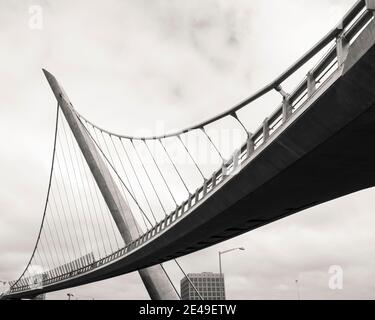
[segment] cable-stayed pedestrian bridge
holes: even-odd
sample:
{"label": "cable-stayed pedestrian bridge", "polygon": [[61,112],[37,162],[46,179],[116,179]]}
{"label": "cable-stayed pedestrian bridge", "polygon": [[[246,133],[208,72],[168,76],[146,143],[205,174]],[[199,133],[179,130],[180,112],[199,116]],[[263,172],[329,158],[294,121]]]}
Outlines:
{"label": "cable-stayed pedestrian bridge", "polygon": [[[136,137],[119,135],[99,127],[79,114],[54,76],[44,71],[58,103],[51,170],[46,202],[39,234],[29,262],[18,280],[11,283],[10,289],[2,298],[22,298],[94,282],[138,270],[152,299],[177,298],[162,263],[218,243],[308,208],[375,185],[375,149],[371,147],[375,136],[375,1],[363,1],[356,3],[338,25],[284,73],[264,88],[226,112],[192,127],[170,134],[151,137]],[[279,99],[276,111],[264,120],[257,130],[252,130],[246,125],[245,112],[266,96],[278,93]],[[214,132],[222,127],[223,123],[230,124],[243,139],[227,156]],[[216,159],[216,168],[201,159],[202,149],[193,145],[191,141],[204,144],[210,155]],[[286,89],[288,81],[307,68],[305,77],[291,90]]]}

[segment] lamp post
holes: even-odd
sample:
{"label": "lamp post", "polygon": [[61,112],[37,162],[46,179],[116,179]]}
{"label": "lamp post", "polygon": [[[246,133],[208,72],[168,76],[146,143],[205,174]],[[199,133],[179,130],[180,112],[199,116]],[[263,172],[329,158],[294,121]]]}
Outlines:
{"label": "lamp post", "polygon": [[239,248],[235,248],[223,251],[219,251],[219,263],[220,277],[224,276],[222,274],[222,260],[221,256],[224,254],[234,251],[238,250],[243,251],[246,249],[243,247],[237,247]]}
{"label": "lamp post", "polygon": [[295,280],[297,290],[297,294],[298,300],[301,300],[299,286],[299,280],[297,280],[299,279]]}
{"label": "lamp post", "polygon": [[224,293],[225,295],[225,283],[222,271],[222,260],[221,256],[224,254],[232,252],[238,250],[243,251],[246,249],[243,247],[236,247],[238,248],[234,248],[227,250],[223,251],[219,251],[219,260],[220,278],[221,278],[223,282]]}
{"label": "lamp post", "polygon": [[75,296],[74,295],[70,293],[67,293],[68,299],[70,302],[71,298],[71,297]]}

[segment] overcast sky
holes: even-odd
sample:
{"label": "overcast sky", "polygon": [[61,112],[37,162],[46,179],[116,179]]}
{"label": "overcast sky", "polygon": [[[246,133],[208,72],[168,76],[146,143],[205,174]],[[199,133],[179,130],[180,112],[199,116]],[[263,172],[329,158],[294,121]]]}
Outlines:
{"label": "overcast sky", "polygon": [[[227,109],[273,79],[331,29],[351,6],[355,0],[268,0],[204,0],[178,1],[148,0],[27,1],[0,0],[0,111],[0,280],[15,280],[29,259],[37,234],[46,193],[52,145],[56,102],[40,69],[45,68],[56,75],[65,88],[77,109],[95,123],[114,132],[136,135],[147,130],[152,133],[161,126],[170,130],[194,124]],[[374,190],[367,190],[305,211],[227,242],[179,259],[187,272],[218,271],[217,251],[239,246],[247,248],[245,252],[234,252],[223,257],[223,267],[226,275],[227,295],[229,299],[297,299],[296,278],[302,299],[322,299],[375,298],[375,243]],[[148,297],[137,274],[130,274],[98,283],[51,294],[49,298],[66,299],[66,292],[73,292],[78,299],[140,299]],[[329,268],[335,264],[344,269],[344,289],[334,291],[329,288]],[[251,109],[247,123],[256,126],[277,106],[266,105]],[[43,10],[43,29],[31,29],[29,7],[38,4]],[[183,276],[171,262],[166,267],[177,285]]]}

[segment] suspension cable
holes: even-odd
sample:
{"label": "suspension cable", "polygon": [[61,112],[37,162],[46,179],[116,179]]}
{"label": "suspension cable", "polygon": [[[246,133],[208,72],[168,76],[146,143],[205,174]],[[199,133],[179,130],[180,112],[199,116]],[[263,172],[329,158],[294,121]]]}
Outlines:
{"label": "suspension cable", "polygon": [[173,288],[180,300],[181,300],[181,296],[176,287],[171,279],[169,275],[165,269],[163,263],[160,264],[160,265],[163,271],[167,277],[168,281],[169,281]]}
{"label": "suspension cable", "polygon": [[[62,220],[60,216],[60,212],[58,209],[55,197],[53,191],[53,189],[51,189],[51,194],[53,202],[57,212],[61,228],[63,235],[64,241],[67,245],[68,243],[67,238],[65,235],[64,229],[63,227]],[[70,239],[73,250],[74,253],[74,251],[73,242],[71,236],[69,228],[68,227],[68,232]],[[73,259],[71,259],[69,250],[67,250],[67,252],[68,260],[70,261]],[[65,218],[65,223],[66,221],[66,216]],[[74,254],[75,256],[75,253]]]}
{"label": "suspension cable", "polygon": [[175,262],[186,278],[189,282],[193,288],[194,290],[198,295],[201,300],[204,300],[200,293],[194,284],[185,272],[177,260],[178,259],[174,259]]}
{"label": "suspension cable", "polygon": [[[117,248],[119,248],[118,240],[116,236],[116,233],[115,228],[113,224],[113,219],[110,219],[110,223],[113,234],[114,237],[116,242]],[[100,150],[102,150],[102,147],[99,138],[95,129],[94,128],[94,133],[97,140],[97,145]],[[94,156],[97,162],[99,157],[95,152]],[[107,210],[109,210],[108,206],[106,205]],[[118,198],[118,195],[116,191],[116,195]],[[95,140],[91,137],[94,142]],[[112,184],[114,183],[112,180]],[[103,153],[104,155],[104,152]]]}
{"label": "suspension cable", "polygon": [[[110,166],[114,172],[117,176],[120,181],[124,186],[133,199],[135,203],[139,208],[145,216],[148,219],[139,203],[132,194],[129,190],[128,188],[119,174],[116,169],[105,154],[102,149],[98,144],[96,140],[93,138],[91,134],[86,127],[86,125],[85,127],[80,119],[79,118],[80,123],[81,123],[85,130],[92,140],[100,152],[103,156],[106,161]],[[150,221],[149,221],[151,225],[152,225]]]}
{"label": "suspension cable", "polygon": [[[134,191],[134,189],[132,185],[131,181],[128,175],[126,169],[125,171],[125,167],[121,158],[114,142],[112,136],[110,136],[111,141],[115,151],[118,159],[119,159],[121,167],[129,184],[130,190],[136,199],[138,200]],[[142,219],[145,226],[148,231],[148,229],[147,224],[145,219],[143,215],[141,214]]]}
{"label": "suspension cable", "polygon": [[190,158],[193,162],[195,166],[199,172],[205,182],[206,179],[203,173],[194,159],[190,153],[187,147],[183,141],[182,140],[180,136],[177,136],[178,140],[180,141]]}
{"label": "suspension cable", "polygon": [[208,140],[212,145],[218,154],[220,158],[221,158],[224,163],[225,161],[225,160],[221,153],[214,142],[213,142],[211,138],[207,133],[204,127],[203,128],[202,126],[201,131],[204,133]]}
{"label": "suspension cable", "polygon": [[[102,140],[103,140],[111,162],[112,162],[114,167],[115,167],[115,163],[113,160],[113,158],[105,138],[103,132],[101,132]],[[131,209],[130,211],[131,217],[132,218],[137,230],[138,236],[140,236],[140,233],[138,224],[136,221],[133,213]],[[124,209],[122,206],[122,201],[120,201],[120,204],[122,208],[121,214],[123,217],[124,222],[127,226],[128,229],[130,229],[128,220],[127,222],[124,215],[123,216]],[[123,188],[123,186],[124,185],[120,184],[123,192],[124,199],[127,205],[130,207],[129,201],[127,199],[126,193]],[[118,198],[119,200],[122,192],[116,188],[115,187],[116,194]],[[129,190],[128,190],[131,196],[133,196],[132,195]],[[114,183],[114,181],[112,178],[112,182]],[[117,193],[120,192],[120,195]]]}
{"label": "suspension cable", "polygon": [[158,170],[161,177],[162,177],[163,181],[167,188],[177,208],[178,205],[172,192],[161,170],[155,159],[153,154],[152,154],[146,141],[143,141],[146,146],[147,149],[154,163]]}
{"label": "suspension cable", "polygon": [[160,138],[159,141],[159,142],[163,148],[169,160],[172,164],[176,172],[183,184],[188,193],[189,197],[191,193],[189,189],[186,184],[186,183],[182,177],[182,176],[178,169],[177,168],[176,164],[175,164],[166,148],[162,142]]}
{"label": "suspension cable", "polygon": [[[75,168],[71,150],[71,146],[70,146],[64,123],[63,122],[62,126],[65,137],[67,149],[68,149],[69,160],[73,170],[73,176],[76,183],[74,184],[76,188],[78,196],[77,202],[76,199],[72,181],[69,174],[68,175],[68,180],[70,184],[71,190],[73,197],[77,215],[81,232],[82,235],[84,235],[83,229],[81,225],[81,219],[79,213],[80,212],[78,209],[77,203],[80,203],[80,206],[83,212],[84,213],[85,212],[82,198],[81,193],[79,189],[78,182],[78,177]],[[92,246],[91,238],[88,230],[86,217],[83,213],[83,221],[86,225],[86,229],[90,247],[91,245],[91,251],[93,251]],[[66,167],[67,173],[68,171],[68,166],[65,157],[64,152],[62,152]],[[84,245],[85,251],[87,254],[88,252],[88,248],[85,241],[82,241]]]}
{"label": "suspension cable", "polygon": [[59,109],[60,107],[58,103],[57,106],[56,117],[55,128],[54,141],[53,145],[52,160],[48,186],[46,199],[43,214],[42,220],[39,231],[35,246],[34,247],[31,257],[26,267],[19,278],[14,282],[10,288],[11,291],[14,287],[20,280],[24,275],[29,267],[34,257],[41,235],[41,234],[44,224],[50,192],[52,179],[52,174],[54,165],[55,153],[56,149],[57,133],[59,118]]}
{"label": "suspension cable", "polygon": [[[84,199],[86,200],[87,211],[89,216],[89,222],[91,223],[92,229],[93,234],[97,248],[99,252],[99,257],[100,255],[100,248],[96,233],[95,227],[92,215],[92,210],[90,210],[90,206],[89,201],[87,189],[88,189],[88,183],[87,185],[88,180],[84,170],[84,164],[82,161],[82,157],[79,157],[77,153],[77,144],[74,144],[73,138],[71,134],[70,136],[71,140],[70,138],[72,145],[73,143],[73,149],[75,157],[75,161],[77,164],[79,174],[82,188],[83,190],[84,195]],[[87,231],[90,236],[90,232],[87,223]],[[91,244],[91,248],[92,252],[94,252],[93,247]],[[89,236],[90,245],[91,241]],[[81,168],[81,165],[83,165],[83,168]],[[95,211],[95,206],[94,209]]]}
{"label": "suspension cable", "polygon": [[[163,210],[165,214],[166,215],[167,215],[166,210],[157,192],[153,182],[152,181],[147,170],[148,169],[146,169],[141,157],[140,156],[137,149],[136,148],[133,141],[131,139],[131,143],[137,156],[137,157],[141,164],[152,187],[155,194],[156,195],[160,205]],[[155,217],[154,215],[155,222],[157,222]]]}
{"label": "suspension cable", "polygon": [[[129,162],[133,172],[138,184],[141,189],[143,195],[149,208],[152,215],[153,216],[154,216],[154,212],[150,203],[147,197],[144,189],[142,184],[141,183],[137,173],[135,169],[127,151],[121,138],[119,138],[123,149]],[[150,221],[148,217],[147,216],[147,220],[150,222]],[[153,225],[150,223],[152,229]],[[148,226],[147,229],[148,231]]]}

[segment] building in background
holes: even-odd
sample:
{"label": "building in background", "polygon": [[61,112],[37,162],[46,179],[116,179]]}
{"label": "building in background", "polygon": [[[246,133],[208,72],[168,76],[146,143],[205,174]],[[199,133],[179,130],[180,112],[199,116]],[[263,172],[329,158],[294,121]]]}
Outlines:
{"label": "building in background", "polygon": [[224,274],[219,274],[204,272],[206,273],[201,273],[189,274],[181,280],[181,296],[182,300],[201,300],[198,294],[188,279],[189,278],[193,284],[204,300],[225,300],[225,293]]}

